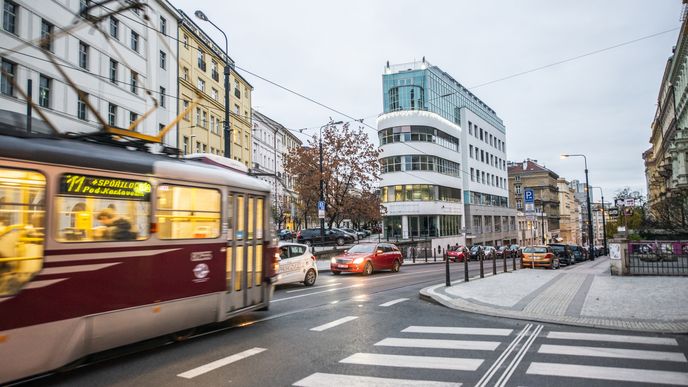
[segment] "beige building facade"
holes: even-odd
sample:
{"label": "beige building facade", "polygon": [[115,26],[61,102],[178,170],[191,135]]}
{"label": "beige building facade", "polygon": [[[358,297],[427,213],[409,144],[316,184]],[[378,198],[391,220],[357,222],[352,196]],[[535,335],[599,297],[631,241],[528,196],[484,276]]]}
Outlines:
{"label": "beige building facade", "polygon": [[581,204],[575,195],[575,191],[570,187],[570,183],[563,178],[559,178],[557,182],[560,205],[560,234],[561,242],[576,244],[581,244],[581,232],[582,228],[581,217]]}

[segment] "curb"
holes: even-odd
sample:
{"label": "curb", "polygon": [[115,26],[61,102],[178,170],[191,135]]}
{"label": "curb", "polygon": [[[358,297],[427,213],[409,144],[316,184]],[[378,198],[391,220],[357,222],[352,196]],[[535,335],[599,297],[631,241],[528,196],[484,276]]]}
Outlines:
{"label": "curb", "polygon": [[[640,320],[626,320],[591,317],[584,317],[529,315],[525,315],[521,312],[496,309],[477,305],[460,298],[454,298],[435,292],[434,289],[445,287],[444,283],[427,287],[420,290],[419,297],[424,300],[436,303],[449,308],[466,312],[495,317],[500,317],[537,322],[551,323],[571,326],[642,332],[688,334],[688,321],[682,320],[671,322],[664,322]],[[463,279],[455,283],[463,283]],[[457,306],[457,301],[462,304]]]}

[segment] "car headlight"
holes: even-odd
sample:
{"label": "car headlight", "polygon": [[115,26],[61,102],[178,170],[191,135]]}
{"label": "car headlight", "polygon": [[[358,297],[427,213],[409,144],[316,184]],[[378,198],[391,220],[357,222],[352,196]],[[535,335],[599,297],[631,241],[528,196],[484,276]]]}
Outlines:
{"label": "car headlight", "polygon": [[334,257],[331,258],[331,263],[334,263],[332,264],[336,263],[336,258]]}
{"label": "car headlight", "polygon": [[358,264],[362,263],[364,259],[361,257],[354,259],[353,262],[354,264]]}

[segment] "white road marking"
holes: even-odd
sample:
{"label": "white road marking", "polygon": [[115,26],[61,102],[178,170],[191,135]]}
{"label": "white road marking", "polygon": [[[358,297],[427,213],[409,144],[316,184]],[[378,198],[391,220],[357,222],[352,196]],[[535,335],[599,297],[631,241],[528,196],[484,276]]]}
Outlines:
{"label": "white road marking", "polygon": [[349,286],[345,287],[341,287],[330,289],[305,294],[282,298],[276,299],[269,301],[272,303],[289,300],[319,294],[330,292],[332,292],[345,289],[359,287],[363,285],[361,284],[356,284]]}
{"label": "white road marking", "polygon": [[415,333],[426,333],[449,334],[477,335],[500,336],[508,336],[514,331],[510,329],[478,328],[454,327],[421,326],[409,326],[400,332]]}
{"label": "white road marking", "polygon": [[267,350],[264,348],[260,348],[256,347],[239,353],[234,355],[229,356],[193,369],[182,373],[177,375],[179,377],[190,379],[206,373],[235,362],[262,352]]}
{"label": "white road marking", "polygon": [[496,383],[494,387],[504,387],[517,368],[537,337],[545,326],[540,325],[536,327],[532,334],[517,353],[512,361],[507,367]]}
{"label": "white road marking", "polygon": [[581,346],[548,345],[544,344],[539,348],[538,353],[566,355],[598,357],[632,359],[683,362],[687,362],[685,355],[679,352],[672,352],[628,349]]}
{"label": "white road marking", "polygon": [[408,299],[410,298],[402,298],[394,300],[378,305],[381,307],[388,307],[398,303],[399,303],[410,300]]}
{"label": "white road marking", "polygon": [[664,384],[688,386],[688,373],[667,371],[611,367],[577,365],[533,362],[525,373],[527,374],[579,378],[589,379],[610,380],[622,382],[638,382],[654,384]]}
{"label": "white road marking", "polygon": [[423,380],[397,379],[361,376],[321,373],[315,373],[293,384],[294,386],[307,387],[330,387],[334,385],[356,387],[410,387],[417,386],[440,387],[459,387],[463,385],[459,383],[444,382]]}
{"label": "white road marking", "polygon": [[386,338],[373,345],[380,346],[405,347],[412,348],[423,348],[446,349],[475,350],[482,350],[493,351],[502,343],[491,341],[476,341],[454,340],[424,339],[402,338]]}
{"label": "white road marking", "polygon": [[393,355],[365,353],[357,353],[340,361],[340,363],[383,366],[413,368],[434,369],[455,370],[474,371],[478,369],[484,360],[482,359],[443,357],[419,356]]}
{"label": "white road marking", "polygon": [[331,284],[316,286],[312,287],[308,287],[300,289],[286,291],[286,293],[290,293],[299,292],[316,289],[320,288],[336,286],[342,283],[331,283]]}
{"label": "white road marking", "polygon": [[600,334],[569,332],[563,332],[553,331],[548,333],[546,337],[550,339],[583,340],[588,341],[596,341],[617,342],[628,343],[647,344],[664,345],[679,346],[676,340],[672,338],[651,337],[645,336],[620,335]]}
{"label": "white road marking", "polygon": [[357,316],[348,316],[343,318],[342,318],[326,324],[315,327],[310,329],[312,331],[316,331],[320,332],[331,328],[345,323],[354,320],[358,318]]}
{"label": "white road marking", "polygon": [[481,387],[485,386],[494,375],[499,368],[522,339],[530,330],[533,324],[527,324],[519,333],[504,351],[497,359],[481,378],[476,385],[476,387]]}

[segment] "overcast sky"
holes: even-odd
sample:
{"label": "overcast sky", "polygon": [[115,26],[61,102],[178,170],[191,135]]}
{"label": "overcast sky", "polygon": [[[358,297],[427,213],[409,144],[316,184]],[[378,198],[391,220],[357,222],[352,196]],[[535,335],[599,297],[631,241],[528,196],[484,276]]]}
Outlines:
{"label": "overcast sky", "polygon": [[[667,33],[510,79],[473,89],[475,94],[493,108],[503,120],[507,129],[507,156],[510,162],[533,158],[566,179],[584,179],[583,159],[560,160],[560,153],[582,153],[587,154],[591,185],[603,187],[607,200],[625,186],[646,193],[642,152],[649,148],[650,126],[655,113],[658,91],[665,64],[677,39],[682,7],[680,0],[605,0],[449,1],[361,0],[331,1],[262,1],[170,0],[191,16],[196,9],[202,9],[229,37],[230,55],[238,66],[298,92],[376,127],[375,118],[382,110],[382,71],[387,59],[393,64],[418,60],[424,56],[466,86],[471,87],[664,31],[674,29]],[[349,120],[244,72],[254,87],[253,107],[289,128],[316,128],[332,119]],[[223,37],[208,24],[206,30],[220,45],[224,43]],[[377,144],[376,132],[369,130],[372,140]]]}

